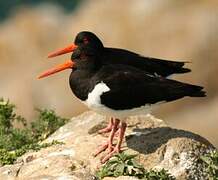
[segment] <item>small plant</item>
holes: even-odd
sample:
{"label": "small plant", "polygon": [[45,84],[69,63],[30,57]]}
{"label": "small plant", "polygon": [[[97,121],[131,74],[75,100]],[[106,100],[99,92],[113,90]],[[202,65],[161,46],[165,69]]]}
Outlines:
{"label": "small plant", "polygon": [[205,171],[207,172],[209,177],[207,177],[211,180],[218,180],[218,151],[216,150],[214,151],[213,151],[200,157],[200,161],[203,163]]}
{"label": "small plant", "polygon": [[15,105],[11,104],[10,104],[9,100],[5,101],[4,100],[3,98],[0,98],[0,126],[1,130],[6,130],[10,129],[13,125],[12,125],[14,121],[18,121],[16,122],[22,123],[22,125],[26,126],[26,120],[20,116],[18,116],[14,113]]}
{"label": "small plant", "polygon": [[0,149],[0,161],[1,165],[13,164],[16,159],[21,156],[28,151],[31,150],[37,151],[43,148],[44,148],[57,144],[63,144],[62,142],[54,141],[50,142],[52,143],[46,143],[40,144],[36,143],[30,144],[25,145],[20,148],[13,151],[8,151],[5,149]]}
{"label": "small plant", "polygon": [[175,177],[171,175],[164,169],[163,169],[159,171],[152,170],[148,171],[144,174],[143,180],[175,180]]}
{"label": "small plant", "polygon": [[52,110],[51,110],[43,109],[45,110],[37,109],[38,113],[39,111],[39,116],[37,120],[31,123],[31,129],[33,132],[34,139],[35,138],[39,140],[43,140],[53,133],[54,132],[60,127],[64,125],[68,120],[68,119],[57,116],[55,112]]}
{"label": "small plant", "polygon": [[[62,118],[56,115],[53,110],[38,110],[39,114],[38,118],[35,122],[31,123],[31,127],[27,127],[26,121],[23,117],[16,115],[15,111],[15,106],[8,101],[4,101],[1,97],[0,102],[0,164],[4,165],[8,164],[12,164],[18,157],[22,155],[29,150],[33,150],[37,151],[43,148],[56,144],[60,144],[60,142],[54,141],[50,143],[39,143],[46,138],[55,131],[61,126],[67,122],[67,119]],[[15,128],[13,123],[20,123],[24,128]]]}
{"label": "small plant", "polygon": [[153,170],[149,171],[145,170],[143,166],[137,163],[134,158],[138,155],[128,155],[123,152],[118,154],[117,154],[112,158],[104,165],[101,168],[97,173],[96,175],[99,179],[103,179],[105,177],[109,176],[113,177],[124,176],[134,176],[140,179],[149,180],[172,180],[176,179],[174,177],[169,175],[166,170],[156,171]]}
{"label": "small plant", "polygon": [[111,176],[116,177],[124,175],[125,176],[135,176],[139,177],[143,175],[144,173],[144,169],[141,165],[137,164],[135,160],[133,159],[138,155],[128,155],[124,153],[119,153],[121,154],[117,154],[106,163],[97,173],[97,177],[101,178],[100,179],[107,176]]}

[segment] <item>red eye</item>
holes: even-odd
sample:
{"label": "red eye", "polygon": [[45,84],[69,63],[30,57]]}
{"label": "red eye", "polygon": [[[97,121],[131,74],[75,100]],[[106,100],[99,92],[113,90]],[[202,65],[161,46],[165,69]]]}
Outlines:
{"label": "red eye", "polygon": [[86,36],[83,40],[84,43],[87,44],[89,43],[89,41],[87,37]]}

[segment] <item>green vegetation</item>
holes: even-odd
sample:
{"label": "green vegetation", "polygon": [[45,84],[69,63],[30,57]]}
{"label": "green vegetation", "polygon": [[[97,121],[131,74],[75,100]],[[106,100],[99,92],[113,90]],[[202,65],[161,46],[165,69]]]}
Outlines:
{"label": "green vegetation", "polygon": [[52,110],[48,110],[44,109],[44,110],[37,109],[38,113],[39,111],[39,116],[37,120],[31,123],[31,130],[33,131],[33,135],[34,139],[40,140],[44,140],[46,138],[54,132],[60,127],[64,125],[68,120],[69,119],[62,118],[56,115],[54,111]]}
{"label": "green vegetation", "polygon": [[123,152],[119,154],[117,154],[112,158],[104,165],[101,168],[97,173],[96,175],[99,179],[103,179],[105,177],[109,176],[113,177],[124,176],[134,176],[140,179],[149,180],[174,180],[175,178],[169,174],[168,173],[167,171],[163,169],[160,171],[151,170],[149,171],[145,170],[143,166],[137,163],[134,158],[138,155],[128,155]]}
{"label": "green vegetation", "polygon": [[209,180],[218,180],[218,151],[216,150],[214,151],[213,151],[200,157],[200,161],[203,163],[204,167],[204,169],[208,175]]}
{"label": "green vegetation", "polygon": [[[40,143],[45,139],[51,134],[68,121],[68,119],[62,118],[56,115],[53,110],[37,110],[39,114],[38,118],[30,124],[30,127],[28,127],[26,121],[23,117],[19,116],[14,112],[15,106],[8,101],[4,101],[3,99],[0,99],[0,164],[4,165],[7,164],[12,164],[18,157],[22,155],[26,152],[30,150],[39,150],[46,147],[56,144],[60,144],[60,142],[54,141],[50,143]],[[13,127],[15,123],[23,126],[23,128],[19,128]]]}

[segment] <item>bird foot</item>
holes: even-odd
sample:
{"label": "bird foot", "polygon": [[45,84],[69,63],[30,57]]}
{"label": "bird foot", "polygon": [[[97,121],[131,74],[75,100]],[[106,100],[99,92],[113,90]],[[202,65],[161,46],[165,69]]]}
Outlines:
{"label": "bird foot", "polygon": [[111,151],[110,151],[107,155],[102,157],[101,160],[101,162],[102,164],[109,160],[113,155],[121,152],[121,149],[116,147]]}
{"label": "bird foot", "polygon": [[95,153],[92,155],[95,157],[102,152],[106,150],[108,153],[112,152],[114,150],[114,146],[108,142],[107,142],[103,144],[98,148],[97,149]]}

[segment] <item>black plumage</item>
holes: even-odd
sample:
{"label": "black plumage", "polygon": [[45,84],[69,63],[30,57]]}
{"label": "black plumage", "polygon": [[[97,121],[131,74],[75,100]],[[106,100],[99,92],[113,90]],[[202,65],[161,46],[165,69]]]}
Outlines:
{"label": "black plumage", "polygon": [[[103,93],[100,98],[102,104],[114,110],[125,110],[140,107],[146,105],[150,105],[162,102],[167,102],[182,98],[186,96],[195,97],[200,97],[205,96],[205,93],[200,86],[191,85],[173,80],[170,80],[164,77],[176,73],[183,73],[191,71],[183,67],[186,62],[178,62],[168,61],[152,58],[143,57],[135,53],[125,50],[113,48],[105,48],[100,40],[93,33],[87,32],[82,32],[75,38],[75,44],[79,46],[72,55],[72,58],[75,63],[75,67],[70,76],[70,85],[72,90],[77,97],[83,101],[84,101],[88,98],[88,94],[92,92],[95,86],[99,83],[104,82],[110,89],[110,91]],[[160,76],[156,76],[157,73]]]}
{"label": "black plumage", "polygon": [[[183,73],[190,72],[190,70],[183,67],[186,62],[179,62],[167,61],[159,59],[144,57],[126,50],[111,48],[105,48],[99,38],[91,32],[82,32],[77,35],[74,44],[49,55],[49,57],[54,57],[65,53],[72,52],[71,60],[64,63],[40,75],[39,79],[71,67],[72,71],[69,80],[71,89],[76,96],[78,98],[84,102],[89,108],[104,115],[108,115],[112,117],[108,126],[100,132],[110,132],[110,135],[106,144],[104,144],[93,154],[96,156],[107,148],[109,153],[101,160],[104,164],[112,155],[121,151],[121,145],[127,125],[124,121],[120,121],[120,118],[124,119],[131,115],[140,115],[137,113],[146,114],[147,112],[147,108],[157,103],[173,101],[187,96],[192,97],[204,97],[205,93],[203,87],[167,79],[167,76],[176,73]],[[117,145],[114,148],[113,144],[113,140],[115,133],[120,128]]]}
{"label": "black plumage", "polygon": [[186,62],[171,61],[149,57],[145,57],[130,51],[122,49],[114,48],[104,48],[102,55],[104,64],[123,64],[132,66],[147,72],[153,75],[158,75],[164,77],[166,77],[172,74],[186,73],[191,71],[190,69],[182,67],[184,66]]}
{"label": "black plumage", "polygon": [[[146,105],[150,105],[155,104],[161,102],[167,102],[182,98],[186,96],[195,97],[204,97],[206,92],[202,91],[203,87],[188,84],[160,77],[147,75],[146,73],[140,70],[130,66],[122,65],[106,65],[101,68],[94,74],[87,74],[87,78],[84,77],[85,81],[77,84],[70,84],[73,91],[78,87],[78,94],[84,94],[85,98],[83,100],[88,98],[87,94],[91,92],[94,88],[96,84],[103,82],[110,88],[110,91],[104,92],[101,96],[101,104],[114,110],[125,110],[140,107]],[[71,74],[70,81],[74,82],[78,82],[79,77],[75,74],[77,74],[77,70]],[[89,87],[89,89],[84,88],[83,86]]]}
{"label": "black plumage", "polygon": [[[186,73],[191,71],[190,69],[182,67],[184,66],[186,62],[171,61],[167,60],[160,59],[148,57],[145,57],[133,52],[127,50],[115,48],[112,48],[104,47],[103,44],[98,37],[94,34],[93,33],[84,31],[85,32],[80,32],[75,39],[75,44],[79,45],[78,46],[78,47],[72,55],[73,60],[74,59],[79,58],[84,59],[86,55],[87,56],[91,57],[98,58],[98,65],[100,64],[105,65],[109,65],[113,64],[115,65],[120,64],[132,66],[139,69],[143,70],[152,75],[158,75],[164,77],[166,77],[173,74]],[[86,42],[89,42],[89,46],[87,46]],[[85,37],[85,42],[84,40]]]}

